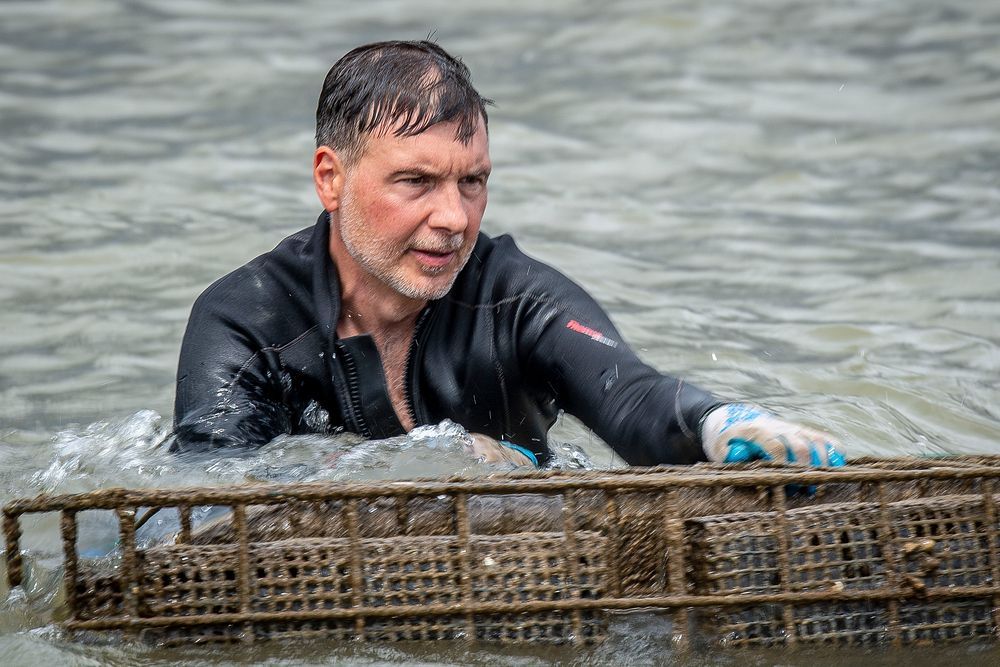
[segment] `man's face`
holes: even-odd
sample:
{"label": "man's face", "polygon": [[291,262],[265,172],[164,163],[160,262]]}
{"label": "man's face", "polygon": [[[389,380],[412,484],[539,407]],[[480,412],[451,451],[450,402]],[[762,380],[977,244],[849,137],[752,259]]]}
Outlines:
{"label": "man's face", "polygon": [[482,121],[468,145],[455,140],[456,123],[440,123],[415,136],[399,137],[391,135],[369,137],[362,156],[347,170],[339,207],[339,232],[350,257],[366,272],[410,299],[429,300],[444,297],[468,259],[476,240],[487,201],[487,179],[491,170],[485,126]]}

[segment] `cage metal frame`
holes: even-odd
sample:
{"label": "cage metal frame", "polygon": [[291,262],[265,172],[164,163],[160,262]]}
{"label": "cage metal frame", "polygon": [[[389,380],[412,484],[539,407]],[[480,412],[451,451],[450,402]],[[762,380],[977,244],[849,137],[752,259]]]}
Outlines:
{"label": "cage metal frame", "polygon": [[[868,601],[888,604],[890,619],[885,636],[893,646],[903,643],[898,612],[900,602],[917,599],[931,604],[978,597],[992,602],[994,641],[1000,624],[1000,543],[996,494],[1000,457],[968,457],[937,460],[860,460],[843,468],[793,468],[767,464],[746,466],[712,465],[618,469],[611,471],[535,471],[499,476],[414,481],[307,483],[209,489],[104,489],[81,494],[49,495],[13,500],[2,509],[9,586],[19,586],[23,577],[20,517],[29,513],[59,512],[65,564],[64,579],[69,616],[62,624],[69,631],[121,631],[130,636],[151,628],[188,628],[210,624],[243,626],[242,641],[254,642],[254,623],[342,620],[353,622],[357,638],[362,638],[369,619],[461,616],[467,620],[466,638],[474,639],[475,618],[485,614],[569,613],[576,643],[587,641],[582,630],[582,613],[644,609],[668,611],[673,619],[673,640],[680,648],[688,645],[692,609],[740,609],[752,605],[780,605],[786,646],[797,644],[794,607],[822,603],[835,604]],[[469,498],[482,495],[503,496],[526,494],[561,495],[563,546],[571,578],[576,533],[574,498],[581,492],[602,492],[603,531],[606,541],[603,595],[594,599],[573,595],[558,600],[475,601],[471,589]],[[247,523],[247,507],[341,500],[351,559],[352,604],[350,608],[268,611],[253,611],[249,533]],[[454,536],[459,544],[458,574],[461,584],[457,602],[406,607],[365,605],[362,595],[362,536],[358,526],[358,503],[376,498],[390,499],[402,513],[411,498],[446,497],[452,500]],[[139,508],[176,508],[181,522],[177,544],[192,543],[191,508],[210,505],[231,507],[237,556],[238,612],[142,617],[139,608],[139,551],[135,539]],[[878,541],[887,564],[886,585],[866,591],[836,587],[795,591],[788,552],[790,536],[788,486],[851,487],[878,507]],[[977,497],[985,529],[989,575],[980,585],[936,586],[918,590],[901,570],[903,559],[890,515],[894,489],[937,485],[944,490],[952,483],[979,490],[962,498]],[[712,594],[692,584],[688,526],[693,517],[683,498],[686,492],[716,493],[721,489],[753,489],[776,526],[778,591]],[[77,513],[86,510],[112,510],[119,520],[121,613],[99,618],[80,618],[76,589],[82,573],[77,548]],[[634,528],[618,508],[620,498],[637,493],[654,495],[662,512],[653,539],[657,556],[647,572],[656,590],[631,591],[621,580],[622,536]]]}

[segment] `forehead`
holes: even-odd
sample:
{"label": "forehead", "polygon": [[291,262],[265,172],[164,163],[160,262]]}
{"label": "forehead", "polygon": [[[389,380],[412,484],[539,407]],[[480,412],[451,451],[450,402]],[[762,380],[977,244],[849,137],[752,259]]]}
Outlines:
{"label": "forehead", "polygon": [[458,122],[443,122],[433,125],[421,133],[410,136],[395,136],[391,131],[368,136],[364,143],[364,151],[358,163],[368,162],[399,168],[409,166],[419,166],[455,169],[480,169],[489,167],[489,154],[488,137],[484,123],[481,118],[475,132],[468,142],[462,142],[456,138]]}

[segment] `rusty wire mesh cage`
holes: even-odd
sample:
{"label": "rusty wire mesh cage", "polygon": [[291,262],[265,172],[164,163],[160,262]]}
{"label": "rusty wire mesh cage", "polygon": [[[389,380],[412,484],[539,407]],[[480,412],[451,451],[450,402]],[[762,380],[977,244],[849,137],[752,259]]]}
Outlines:
{"label": "rusty wire mesh cage", "polygon": [[[605,637],[609,610],[650,609],[669,614],[674,641],[682,645],[693,637],[734,646],[810,643],[894,644],[995,638],[1000,620],[1000,548],[997,510],[1000,457],[958,457],[938,460],[858,460],[842,469],[798,469],[773,465],[664,467],[607,471],[550,471],[481,478],[401,482],[273,485],[220,489],[103,490],[82,494],[16,500],[3,509],[8,579],[13,587],[21,582],[20,517],[26,513],[61,512],[68,630],[118,630],[159,643],[322,637],[376,641],[444,639],[514,642],[597,642]],[[115,512],[120,534],[116,553],[101,560],[79,556],[77,513],[93,510]],[[180,529],[170,543],[140,546],[135,532],[157,512],[174,512]],[[208,505],[232,508],[227,516],[193,526],[192,510]],[[793,492],[817,484],[815,495]]]}

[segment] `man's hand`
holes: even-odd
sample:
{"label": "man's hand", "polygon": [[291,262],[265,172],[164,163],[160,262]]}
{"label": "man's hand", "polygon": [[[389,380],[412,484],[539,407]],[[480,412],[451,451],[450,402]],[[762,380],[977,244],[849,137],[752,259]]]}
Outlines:
{"label": "man's hand", "polygon": [[515,466],[523,466],[538,467],[538,462],[529,456],[524,448],[505,442],[500,442],[488,436],[477,433],[471,433],[471,443],[469,447],[472,453],[480,457],[480,459],[488,463],[509,463]]}
{"label": "man's hand", "polygon": [[845,462],[838,443],[828,434],[788,422],[757,406],[740,403],[722,405],[707,414],[702,423],[701,437],[705,454],[711,462],[744,462],[756,460],[766,460],[816,466],[843,466]]}

